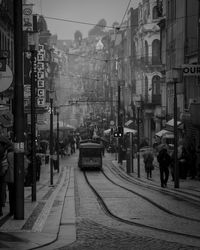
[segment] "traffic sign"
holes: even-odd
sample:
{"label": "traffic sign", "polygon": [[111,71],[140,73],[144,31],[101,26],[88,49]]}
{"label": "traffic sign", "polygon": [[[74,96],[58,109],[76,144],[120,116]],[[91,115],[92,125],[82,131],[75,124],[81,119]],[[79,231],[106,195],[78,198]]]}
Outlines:
{"label": "traffic sign", "polygon": [[0,92],[2,92],[9,88],[12,83],[13,79],[13,74],[9,66],[7,64],[6,67],[6,71],[0,71]]}
{"label": "traffic sign", "polygon": [[200,65],[199,65],[195,64],[197,65],[189,64],[188,65],[186,64],[184,65],[182,65],[183,76],[200,76]]}

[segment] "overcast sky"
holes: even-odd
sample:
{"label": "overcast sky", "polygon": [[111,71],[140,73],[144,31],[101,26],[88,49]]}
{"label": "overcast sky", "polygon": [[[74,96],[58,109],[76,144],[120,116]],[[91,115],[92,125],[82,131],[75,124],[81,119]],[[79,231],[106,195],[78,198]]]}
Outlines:
{"label": "overcast sky", "polygon": [[[125,13],[130,0],[29,0],[28,3],[34,3],[34,12],[40,14],[41,14],[45,17],[51,17],[45,19],[47,23],[49,31],[53,34],[57,34],[59,39],[73,39],[76,30],[80,30],[83,35],[83,37],[87,37],[88,31],[95,25],[88,25],[91,24],[95,24],[103,18],[107,21],[107,26],[111,26],[116,21],[120,24]],[[139,0],[131,0],[130,7],[137,8]],[[89,24],[78,24],[74,22],[84,22]],[[56,18],[65,19],[65,21],[55,20]],[[55,18],[54,20],[49,18]]]}

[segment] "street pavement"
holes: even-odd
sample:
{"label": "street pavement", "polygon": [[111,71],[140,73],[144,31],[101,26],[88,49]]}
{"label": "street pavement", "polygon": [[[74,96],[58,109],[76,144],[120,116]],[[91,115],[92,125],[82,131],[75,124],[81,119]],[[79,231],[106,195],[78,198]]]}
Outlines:
{"label": "street pavement", "polygon": [[[60,172],[53,170],[53,186],[50,185],[50,166],[43,164],[41,168],[41,175],[40,180],[37,184],[37,201],[32,202],[31,191],[31,187],[25,187],[25,202],[24,207],[25,213],[24,220],[16,220],[12,217],[7,216],[9,208],[7,202],[3,210],[4,214],[0,221],[0,249],[17,249],[21,250],[38,248],[42,246],[47,246],[43,249],[57,249],[62,247],[62,232],[66,232],[63,241],[65,246],[75,242],[77,237],[77,226],[87,226],[87,220],[84,224],[84,220],[80,222],[76,221],[75,202],[74,177],[74,172],[71,168],[71,163],[77,162],[78,153],[77,151],[74,155],[60,159]],[[145,183],[152,183],[160,187],[159,169],[156,167],[152,174],[152,179],[147,179],[144,169],[144,165],[141,158],[140,171],[140,178],[138,178],[138,174],[137,159],[134,159],[134,172],[129,175]],[[186,190],[192,193],[195,190],[200,190],[200,180],[193,180],[189,179],[184,180],[180,180],[179,192]],[[106,153],[104,159],[112,163],[116,167],[125,171],[126,173],[126,162],[124,161],[122,165],[118,164],[115,154],[110,154]],[[172,192],[176,191],[170,175],[167,188],[166,189]],[[59,234],[59,245],[55,245],[55,248],[50,247],[58,238]],[[93,225],[95,229],[97,225]],[[3,221],[7,221],[4,224]]]}

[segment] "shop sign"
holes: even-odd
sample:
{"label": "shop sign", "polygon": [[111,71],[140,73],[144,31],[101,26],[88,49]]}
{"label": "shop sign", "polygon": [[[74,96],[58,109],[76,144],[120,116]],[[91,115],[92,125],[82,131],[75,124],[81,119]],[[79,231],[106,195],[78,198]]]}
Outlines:
{"label": "shop sign", "polygon": [[37,76],[38,77],[37,84],[37,97],[38,95],[37,102],[37,106],[40,107],[44,107],[45,105],[45,86],[44,82],[45,76],[45,65],[44,60],[45,54],[44,45],[40,45],[38,46],[37,61],[37,67],[38,71]]}
{"label": "shop sign", "polygon": [[200,76],[200,65],[193,65],[187,64],[189,65],[183,65],[182,68],[183,76]]}

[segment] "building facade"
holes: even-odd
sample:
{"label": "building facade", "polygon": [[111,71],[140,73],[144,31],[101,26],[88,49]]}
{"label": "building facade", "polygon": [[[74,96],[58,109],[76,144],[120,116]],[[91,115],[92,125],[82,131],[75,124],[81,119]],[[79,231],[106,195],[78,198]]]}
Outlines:
{"label": "building facade", "polygon": [[135,100],[136,106],[139,105],[143,112],[141,117],[143,125],[143,136],[147,139],[149,144],[152,145],[153,141],[152,139],[155,133],[160,130],[160,121],[158,118],[161,114],[162,110],[161,101],[162,67],[160,56],[160,29],[157,24],[160,18],[158,14],[157,7],[157,1],[151,0],[143,0],[138,7],[138,28],[134,38],[136,49],[136,53],[137,65],[135,69],[136,91]]}

